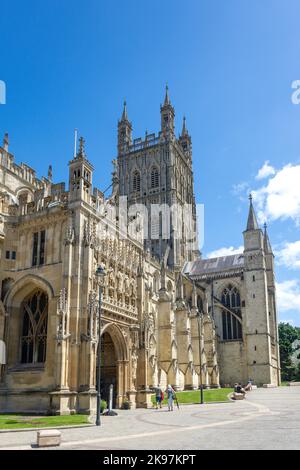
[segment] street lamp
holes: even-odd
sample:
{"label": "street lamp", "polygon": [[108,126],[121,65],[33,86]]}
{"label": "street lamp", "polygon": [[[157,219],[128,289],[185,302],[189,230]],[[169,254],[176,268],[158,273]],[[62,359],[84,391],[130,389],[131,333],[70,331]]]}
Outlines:
{"label": "street lamp", "polygon": [[100,413],[101,411],[101,393],[100,389],[101,381],[101,315],[102,293],[102,287],[104,283],[104,278],[106,274],[102,266],[98,266],[95,274],[98,281],[99,295],[99,301],[98,324],[98,346],[97,365],[98,369],[97,384],[97,404],[96,421],[96,425],[99,426],[101,425]]}

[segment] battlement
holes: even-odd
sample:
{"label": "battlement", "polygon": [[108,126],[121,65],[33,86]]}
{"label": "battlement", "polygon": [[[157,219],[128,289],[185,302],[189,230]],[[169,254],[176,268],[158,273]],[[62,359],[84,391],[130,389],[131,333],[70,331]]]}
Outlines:
{"label": "battlement", "polygon": [[[170,140],[170,135],[169,135],[161,131],[157,134],[154,133],[148,134],[147,133],[145,138],[134,138],[132,145],[126,145],[123,147],[123,151],[120,156],[131,153],[137,152],[148,149],[154,147],[158,145],[164,144]],[[180,137],[179,139],[174,139],[174,143],[176,142],[181,147]]]}
{"label": "battlement", "polygon": [[156,146],[156,145],[165,143],[167,141],[167,137],[162,131],[157,134],[154,133],[148,134],[147,133],[145,138],[138,138],[134,139],[132,144],[127,146],[126,145],[125,152],[126,154],[143,150]]}
{"label": "battlement", "polygon": [[1,146],[0,148],[0,167],[4,168],[8,170],[13,173],[16,177],[24,180],[36,189],[42,189],[43,185],[43,181],[36,177],[36,171],[32,168],[24,163],[20,163],[20,165],[15,163],[14,156]]}

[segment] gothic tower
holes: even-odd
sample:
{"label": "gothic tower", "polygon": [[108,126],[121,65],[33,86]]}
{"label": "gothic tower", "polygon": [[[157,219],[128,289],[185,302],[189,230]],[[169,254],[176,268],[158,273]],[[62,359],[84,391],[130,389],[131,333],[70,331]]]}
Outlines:
{"label": "gothic tower", "polygon": [[123,114],[118,126],[118,164],[120,191],[120,196],[127,196],[129,206],[136,204],[140,205],[140,214],[146,208],[148,212],[144,216],[145,249],[149,250],[153,256],[164,262],[169,266],[180,268],[184,262],[194,259],[198,254],[196,231],[196,218],[192,161],[192,142],[187,130],[185,118],[181,135],[177,139],[175,135],[175,111],[170,99],[168,87],[166,87],[164,102],[160,108],[161,118],[161,129],[158,135],[146,133],[145,138],[139,138],[132,140],[132,127],[127,114],[126,104],[124,107]]}
{"label": "gothic tower", "polygon": [[121,119],[118,123],[118,154],[119,154],[127,150],[130,145],[131,145],[132,141],[132,126],[128,119],[127,110],[127,105],[125,100],[124,102],[124,106],[122,115]]}
{"label": "gothic tower", "polygon": [[244,261],[245,265],[244,274],[245,292],[245,321],[246,329],[245,333],[247,365],[248,374],[249,378],[254,378],[255,382],[260,385],[264,383],[279,383],[278,342],[274,317],[274,308],[275,304],[272,300],[272,289],[274,289],[274,281],[273,258],[266,232],[264,235],[258,224],[252,201],[252,197],[250,195],[250,204],[247,227],[244,233]]}
{"label": "gothic tower", "polygon": [[79,140],[79,148],[77,153],[74,157],[74,159],[69,162],[69,181],[70,201],[81,200],[88,202],[90,202],[91,193],[92,189],[92,183],[93,167],[87,159],[85,151],[85,141],[82,136]]}

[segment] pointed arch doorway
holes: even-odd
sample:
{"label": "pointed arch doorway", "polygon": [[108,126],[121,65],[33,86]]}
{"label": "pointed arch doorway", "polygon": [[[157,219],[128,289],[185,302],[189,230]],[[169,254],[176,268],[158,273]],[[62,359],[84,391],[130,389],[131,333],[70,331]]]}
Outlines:
{"label": "pointed arch doorway", "polygon": [[[129,389],[129,371],[128,362],[129,350],[123,333],[117,324],[113,323],[110,323],[105,325],[102,331],[101,342],[101,375],[100,379],[101,385],[101,396],[108,404],[109,396],[109,388],[112,383],[113,386],[113,407],[120,408],[127,397],[127,393]],[[96,367],[96,385],[97,383],[98,371]]]}
{"label": "pointed arch doorway", "polygon": [[[116,400],[118,388],[117,373],[117,366],[116,351],[114,343],[111,336],[106,330],[102,335],[101,342],[101,398],[107,402],[107,405],[109,405],[109,395],[110,385],[113,385],[113,408],[117,407],[116,406]],[[97,385],[98,372],[98,368],[97,366],[96,375],[96,383]]]}

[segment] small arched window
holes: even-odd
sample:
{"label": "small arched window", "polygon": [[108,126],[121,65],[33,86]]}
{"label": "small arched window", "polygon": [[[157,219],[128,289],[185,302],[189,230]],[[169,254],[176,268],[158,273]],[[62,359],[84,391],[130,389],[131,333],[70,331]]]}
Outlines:
{"label": "small arched window", "polygon": [[21,334],[21,364],[33,364],[44,363],[46,359],[47,331],[48,313],[48,296],[43,292],[39,290],[35,292],[23,302],[22,309],[22,314],[23,322]]}
{"label": "small arched window", "polygon": [[237,288],[230,285],[223,290],[221,301],[225,308],[222,313],[223,340],[242,340],[242,325],[240,294]]}
{"label": "small arched window", "polygon": [[140,182],[141,184],[140,173],[137,171],[135,171],[133,175],[133,192],[139,192],[140,190]]}
{"label": "small arched window", "polygon": [[159,172],[157,168],[155,167],[153,167],[151,171],[151,188],[157,188],[159,185]]}

